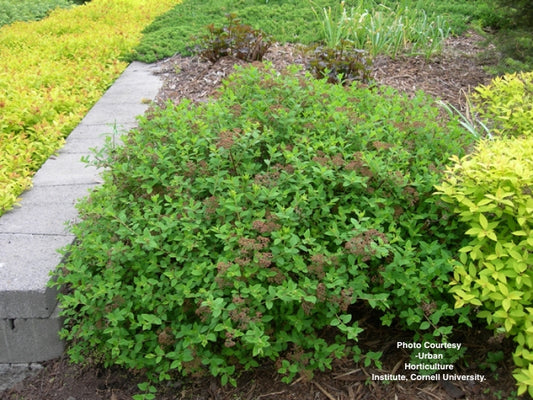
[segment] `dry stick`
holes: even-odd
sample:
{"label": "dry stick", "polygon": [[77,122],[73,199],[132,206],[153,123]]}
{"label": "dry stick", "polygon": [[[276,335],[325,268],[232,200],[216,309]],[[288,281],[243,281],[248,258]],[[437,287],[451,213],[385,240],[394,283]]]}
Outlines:
{"label": "dry stick", "polygon": [[313,382],[314,385],[327,397],[331,400],[336,400],[331,394],[324,389],[321,385],[316,382]]}
{"label": "dry stick", "polygon": [[286,392],[283,389],[282,391],[274,392],[266,394],[261,395],[256,398],[257,399],[258,399],[269,396],[280,395]]}
{"label": "dry stick", "polygon": [[300,376],[299,378],[294,381],[290,384],[291,386],[295,385],[304,379],[304,376]]}
{"label": "dry stick", "polygon": [[399,368],[403,362],[404,362],[405,358],[403,358],[399,360],[395,366],[394,365],[392,372],[391,370],[391,374],[395,374],[395,373]]}
{"label": "dry stick", "polygon": [[349,400],[354,400],[355,398],[355,394],[352,386],[348,386],[348,394]]}
{"label": "dry stick", "polygon": [[344,373],[339,375],[334,376],[334,379],[340,379],[342,378],[350,375],[361,371],[361,369],[359,368]]}

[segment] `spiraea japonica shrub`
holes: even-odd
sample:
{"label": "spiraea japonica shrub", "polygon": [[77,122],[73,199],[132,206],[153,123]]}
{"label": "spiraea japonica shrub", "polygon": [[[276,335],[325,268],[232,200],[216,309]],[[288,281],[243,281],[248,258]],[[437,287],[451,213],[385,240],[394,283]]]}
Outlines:
{"label": "spiraea japonica shrub", "polygon": [[469,240],[458,254],[451,290],[456,298],[456,307],[472,304],[479,309],[478,316],[484,319],[497,333],[511,335],[517,344],[513,359],[517,367],[514,375],[519,386],[519,394],[527,392],[533,397],[533,233],[533,138],[529,136],[520,138],[507,138],[490,141],[481,141],[472,155],[461,159],[456,158],[453,166],[448,169],[445,180],[438,187],[442,199],[452,205],[462,221],[468,224],[469,229],[465,232]]}
{"label": "spiraea japonica shrub", "polygon": [[139,128],[124,138],[124,147],[110,146],[97,156],[97,165],[107,167],[104,184],[79,206],[81,220],[73,229],[78,241],[68,249],[68,260],[56,273],[57,283],[69,289],[61,297],[66,325],[61,335],[70,341],[69,352],[74,361],[93,360],[147,371],[152,379],[165,380],[177,374],[211,374],[231,383],[238,372],[271,360],[288,381],[298,374],[306,376],[329,367],[333,359],[361,354],[355,344],[362,329],[353,307],[362,305],[376,309],[386,326],[395,321],[414,332],[445,337],[450,333],[452,320],[467,319],[466,309],[455,310],[446,291],[451,269],[448,261],[460,245],[460,238],[452,234],[456,227],[431,192],[450,156],[468,145],[469,135],[465,135],[457,123],[444,121],[421,93],[411,100],[390,89],[345,87],[290,71],[280,74],[268,67],[252,66],[239,70],[227,80],[213,102],[197,105],[186,101],[154,110],[152,114],[141,119]]}
{"label": "spiraea japonica shrub", "polygon": [[514,137],[525,136],[533,136],[533,72],[522,72],[520,73],[507,74],[503,76],[494,78],[488,85],[481,85],[477,87],[472,95],[474,101],[475,109],[486,122],[494,133],[503,136],[510,136]]}

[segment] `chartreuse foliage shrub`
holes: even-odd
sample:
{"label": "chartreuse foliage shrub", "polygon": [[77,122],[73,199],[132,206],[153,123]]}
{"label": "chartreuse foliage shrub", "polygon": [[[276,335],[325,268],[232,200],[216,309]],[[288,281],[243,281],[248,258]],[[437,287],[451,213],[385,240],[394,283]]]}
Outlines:
{"label": "chartreuse foliage shrub", "polygon": [[494,133],[511,136],[533,136],[533,72],[520,72],[506,75],[494,78],[489,85],[485,85],[478,86],[472,95],[476,108],[482,118],[490,122],[489,124]]}
{"label": "chartreuse foliage shrub", "polygon": [[0,29],[0,169],[0,215],[12,206],[20,193],[31,185],[31,175],[49,156],[61,146],[63,137],[67,135],[125,67],[126,63],[118,60],[138,43],[142,30],[155,16],[176,4],[176,0],[155,1],[145,0],[94,0],[89,3],[66,10],[56,10],[46,19],[31,23],[15,23]]}
{"label": "chartreuse foliage shrub", "polygon": [[519,385],[519,395],[527,390],[533,397],[533,195],[533,137],[514,138],[480,142],[475,152],[466,158],[455,158],[455,165],[448,169],[444,182],[438,186],[442,200],[452,204],[460,219],[471,227],[466,232],[470,242],[460,250],[454,271],[451,291],[456,299],[456,308],[469,304],[479,308],[478,316],[487,320],[488,324],[498,332],[503,332],[513,337],[517,345],[513,358],[517,368],[515,377]]}
{"label": "chartreuse foliage shrub", "polygon": [[55,272],[56,283],[69,289],[60,299],[66,323],[61,336],[70,341],[69,353],[74,361],[92,360],[147,371],[153,380],[166,380],[178,374],[211,374],[231,383],[238,372],[272,360],[288,382],[295,376],[329,368],[334,359],[347,356],[362,357],[356,342],[361,329],[354,307],[373,307],[387,326],[394,321],[420,335],[436,336],[445,341],[457,320],[468,322],[466,309],[454,309],[447,289],[452,267],[448,261],[461,245],[461,238],[453,234],[458,228],[432,193],[449,157],[471,143],[456,121],[446,122],[422,93],[411,100],[389,88],[345,87],[289,72],[278,74],[268,65],[242,68],[229,78],[214,100],[205,104],[171,103],[140,119],[140,127],[125,137],[123,148],[110,144],[96,156],[95,164],[106,167],[105,183],[79,204],[81,222],[72,228],[79,241],[68,248],[66,264]]}
{"label": "chartreuse foliage shrub", "polygon": [[68,0],[0,0],[0,27],[7,24],[17,21],[28,21],[42,19],[52,10],[58,7],[66,8],[72,5],[72,1]]}

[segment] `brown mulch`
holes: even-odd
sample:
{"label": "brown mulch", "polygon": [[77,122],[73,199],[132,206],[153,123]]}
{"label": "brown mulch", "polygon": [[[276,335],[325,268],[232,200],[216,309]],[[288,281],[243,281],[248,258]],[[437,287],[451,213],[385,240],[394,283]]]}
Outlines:
{"label": "brown mulch", "polygon": [[[465,358],[456,363],[454,372],[486,375],[487,382],[410,381],[387,384],[370,380],[371,374],[402,373],[404,364],[409,360],[409,352],[396,347],[397,341],[410,341],[402,331],[381,326],[377,317],[367,310],[362,325],[365,329],[358,343],[363,350],[383,351],[382,368],[346,360],[338,360],[332,366],[332,370],[318,373],[310,380],[301,378],[290,384],[283,384],[273,365],[267,364],[258,370],[242,373],[238,387],[221,387],[217,381],[210,378],[191,380],[178,379],[161,388],[157,400],[195,399],[216,400],[276,400],[376,400],[387,399],[410,400],[443,400],[460,398],[474,400],[508,398],[515,386],[512,374],[512,342],[494,339],[489,331],[474,328],[454,333],[454,341],[461,343],[468,348]],[[404,57],[393,59],[381,57],[373,62],[373,77],[378,84],[389,85],[409,94],[422,90],[453,105],[460,110],[466,110],[465,94],[477,85],[487,83],[490,79],[476,59],[476,54],[483,50],[480,37],[471,32],[464,36],[448,40],[442,55],[428,61],[421,57]],[[0,395],[3,400],[126,400],[138,393],[137,384],[141,378],[131,372],[115,368],[82,367],[69,364],[66,357],[44,363],[45,368],[37,376],[29,378]],[[235,65],[244,62],[230,58],[221,59],[215,65],[197,58],[177,55],[159,63],[160,73],[165,82],[155,103],[162,104],[169,100],[176,102],[186,98],[196,101],[206,101],[225,77],[232,73]],[[305,65],[305,56],[297,45],[273,45],[264,59],[272,62],[275,68],[282,69],[291,64]],[[488,352],[504,351],[506,362],[490,367],[482,364]]]}
{"label": "brown mulch", "polygon": [[[441,56],[426,60],[424,56],[391,58],[387,57],[379,57],[373,61],[372,77],[379,84],[388,85],[411,95],[421,90],[455,106],[460,110],[465,110],[465,94],[477,85],[489,83],[490,78],[475,57],[485,48],[481,45],[483,38],[474,32],[469,32],[463,36],[450,38],[446,42]],[[222,58],[215,64],[196,57],[185,57],[177,55],[159,63],[161,74],[165,80],[156,102],[161,104],[168,100],[179,102],[183,97],[198,102],[205,101],[211,96],[222,81],[233,72],[235,65],[246,65],[245,61],[229,57]],[[276,69],[280,71],[292,64],[300,65],[305,68],[307,62],[305,52],[301,46],[290,44],[274,44],[264,56],[264,61],[271,62]]]}
{"label": "brown mulch", "polygon": [[[515,388],[512,372],[513,366],[511,359],[513,344],[507,340],[494,340],[491,332],[481,329],[472,329],[455,332],[451,342],[457,342],[468,348],[465,358],[455,363],[454,374],[483,374],[487,380],[482,383],[475,381],[458,382],[436,381],[415,381],[384,383],[370,379],[373,374],[388,374],[403,373],[409,376],[410,372],[404,371],[404,363],[409,361],[409,351],[396,348],[399,341],[411,342],[410,337],[400,330],[381,327],[377,318],[369,314],[360,325],[366,330],[360,336],[358,344],[363,351],[383,351],[381,368],[373,364],[365,367],[364,362],[356,363],[351,360],[336,360],[332,365],[331,371],[319,372],[311,380],[300,378],[289,384],[283,383],[274,366],[269,363],[251,372],[243,372],[239,378],[237,387],[221,387],[215,378],[182,379],[178,378],[160,388],[157,400],[379,400],[391,399],[404,400],[449,400],[453,399],[484,400],[507,399]],[[0,395],[2,400],[131,400],[133,395],[138,393],[137,384],[143,380],[130,371],[114,368],[80,367],[69,363],[66,357],[44,363],[45,367],[41,373],[18,384],[12,389]],[[504,351],[506,362],[500,364],[493,370],[481,363],[487,352]]]}

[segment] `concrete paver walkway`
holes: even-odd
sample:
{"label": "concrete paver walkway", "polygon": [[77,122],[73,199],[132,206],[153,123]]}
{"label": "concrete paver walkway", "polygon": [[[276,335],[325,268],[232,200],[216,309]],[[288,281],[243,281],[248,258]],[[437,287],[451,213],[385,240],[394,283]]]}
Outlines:
{"label": "concrete paver walkway", "polygon": [[[149,101],[155,98],[162,82],[154,73],[157,66],[133,62],[90,111],[68,138],[64,147],[44,164],[33,179],[33,188],[23,194],[20,206],[4,214],[0,219],[0,364],[25,363],[39,362],[61,356],[64,344],[59,340],[58,331],[61,326],[55,289],[48,288],[49,274],[62,260],[57,250],[71,243],[74,239],[66,224],[75,221],[77,216],[75,205],[77,199],[87,195],[89,190],[100,183],[99,173],[95,167],[89,167],[81,161],[81,157],[92,154],[90,149],[101,147],[108,135],[120,135],[136,126],[136,116],[141,115],[146,111]],[[0,374],[0,385],[5,374]]]}

